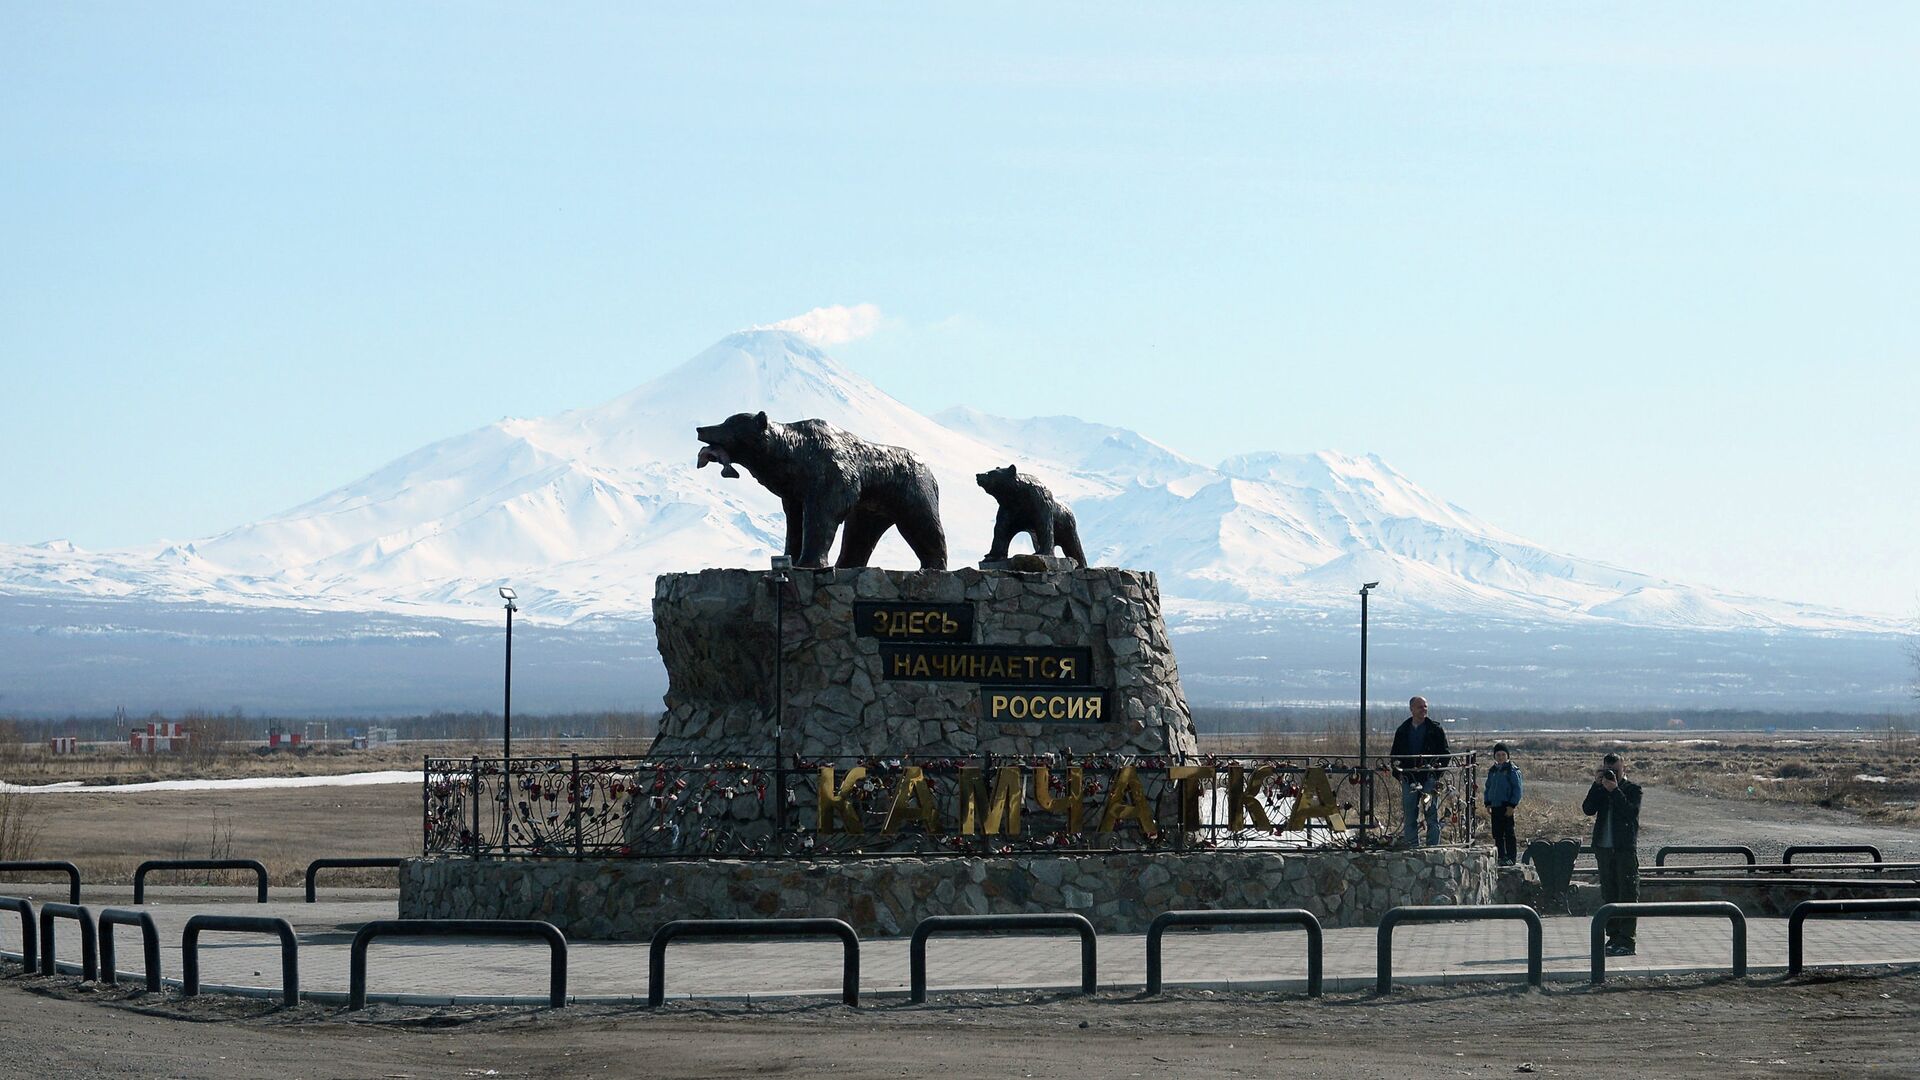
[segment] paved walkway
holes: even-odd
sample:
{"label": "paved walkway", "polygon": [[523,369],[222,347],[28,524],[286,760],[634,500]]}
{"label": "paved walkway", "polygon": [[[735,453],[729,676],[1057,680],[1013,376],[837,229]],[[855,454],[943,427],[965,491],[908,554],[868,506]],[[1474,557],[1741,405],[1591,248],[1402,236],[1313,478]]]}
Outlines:
{"label": "paved walkway", "polygon": [[[292,923],[299,935],[302,989],[315,1001],[343,1000],[348,980],[348,947],[355,930],[367,921],[397,917],[393,890],[322,888],[322,903],[305,904],[297,890],[276,890],[269,905],[252,904],[250,889],[150,888],[148,909],[161,929],[163,975],[179,977],[181,931],[188,916],[202,912],[278,916]],[[370,950],[370,998],[430,1005],[489,1000],[545,1001],[548,957],[545,944],[382,938]],[[669,997],[744,998],[839,994],[841,952],[839,942],[685,940],[667,950]],[[1168,987],[1305,991],[1305,943],[1299,931],[1171,932],[1165,941],[1164,976]],[[1056,935],[932,938],[928,949],[929,984],[933,991],[1079,987],[1079,940],[1071,933]],[[1516,921],[1402,925],[1394,936],[1395,981],[1399,984],[1523,979],[1526,959],[1524,926]],[[1642,919],[1637,957],[1608,958],[1608,975],[1727,971],[1731,963],[1730,934],[1725,920]],[[1920,964],[1920,921],[1832,920],[1809,923],[1806,954],[1808,965]],[[648,988],[646,943],[572,942],[568,988],[577,1001],[644,1002]],[[278,988],[278,944],[247,935],[206,933],[200,947],[205,988]],[[1324,972],[1328,992],[1372,987],[1377,963],[1375,928],[1326,930]],[[1545,967],[1549,980],[1587,979],[1589,919],[1561,917],[1545,919]],[[907,991],[910,953],[906,939],[876,938],[861,941],[862,995]],[[1102,989],[1138,990],[1145,983],[1145,942],[1142,934],[1105,934],[1099,938],[1099,981]],[[1748,964],[1752,973],[1783,971],[1786,959],[1786,920],[1749,920]],[[136,929],[114,930],[122,981],[133,981],[143,970]],[[130,906],[130,889],[88,888],[82,901],[93,909]],[[6,883],[0,894],[65,902],[65,887]],[[71,920],[55,922],[62,964],[80,959],[77,934]],[[0,911],[0,954],[17,959],[19,926],[13,914]]]}

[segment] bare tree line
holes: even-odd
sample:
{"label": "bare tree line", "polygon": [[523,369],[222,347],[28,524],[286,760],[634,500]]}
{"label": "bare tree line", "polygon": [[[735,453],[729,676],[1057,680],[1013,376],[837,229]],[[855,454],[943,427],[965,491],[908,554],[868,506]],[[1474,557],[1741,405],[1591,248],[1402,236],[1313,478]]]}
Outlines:
{"label": "bare tree line", "polygon": [[[1646,730],[1879,729],[1885,725],[1912,725],[1914,717],[1891,710],[1871,713],[1816,710],[1770,711],[1751,709],[1654,709],[1531,710],[1512,708],[1483,708],[1448,704],[1443,688],[1431,688],[1426,696],[1433,702],[1433,715],[1444,720],[1456,720],[1476,731],[1536,731],[1547,729]],[[1319,734],[1338,729],[1358,731],[1357,706],[1316,705],[1239,706],[1194,708],[1195,724],[1202,733],[1285,734]],[[1369,703],[1368,736],[1391,732],[1408,713],[1403,700],[1381,704]],[[1916,668],[1916,698],[1920,700],[1920,667]]]}
{"label": "bare tree line", "polygon": [[[301,732],[311,728],[324,729],[329,739],[344,740],[348,731],[374,727],[393,728],[400,738],[481,743],[499,740],[503,725],[501,713],[489,711],[460,712],[442,711],[406,717],[351,717],[249,716],[237,707],[222,713],[198,708],[170,714],[155,711],[136,721],[123,711],[110,716],[69,716],[61,718],[27,718],[0,716],[0,774],[10,764],[17,764],[31,746],[37,758],[47,739],[68,735],[86,742],[127,743],[131,729],[144,729],[148,722],[179,722],[188,736],[185,754],[194,759],[211,759],[242,746],[263,743],[270,728]],[[658,714],[639,711],[602,710],[589,712],[531,715],[514,714],[513,731],[515,740],[564,738],[603,740],[649,740],[657,730]]]}

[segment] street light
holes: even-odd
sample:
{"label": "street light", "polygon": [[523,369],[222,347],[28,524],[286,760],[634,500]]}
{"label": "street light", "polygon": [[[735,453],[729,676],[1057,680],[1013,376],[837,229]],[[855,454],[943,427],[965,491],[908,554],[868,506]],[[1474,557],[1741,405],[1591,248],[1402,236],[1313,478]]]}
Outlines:
{"label": "street light", "polygon": [[517,609],[515,602],[517,595],[513,588],[503,586],[498,589],[501,598],[505,601],[506,619],[506,640],[503,721],[503,758],[510,764],[511,752],[511,651],[513,616]]}
{"label": "street light", "polygon": [[1360,694],[1359,726],[1360,768],[1363,779],[1361,826],[1363,836],[1373,823],[1373,778],[1368,768],[1367,751],[1368,724],[1367,709],[1368,637],[1369,602],[1370,591],[1378,587],[1380,583],[1375,581],[1363,584],[1359,591],[1362,606],[1361,621]]}
{"label": "street light", "polygon": [[771,709],[775,748],[774,765],[776,832],[784,837],[786,818],[786,790],[784,768],[784,594],[792,564],[791,558],[784,555],[773,555],[766,581],[774,591],[776,602],[775,643],[775,678],[772,697]]}

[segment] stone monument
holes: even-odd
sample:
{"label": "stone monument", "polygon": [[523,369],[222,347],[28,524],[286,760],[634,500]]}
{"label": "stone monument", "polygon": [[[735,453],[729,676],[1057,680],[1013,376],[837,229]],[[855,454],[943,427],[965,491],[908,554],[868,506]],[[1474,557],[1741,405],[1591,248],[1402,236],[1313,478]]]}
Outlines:
{"label": "stone monument", "polygon": [[[780,723],[782,752],[810,758],[906,754],[931,757],[983,754],[1015,755],[1072,751],[1185,757],[1197,751],[1191,716],[1161,615],[1158,585],[1152,573],[1109,568],[1033,573],[1002,571],[903,571],[864,569],[793,570],[785,583],[772,584],[766,571],[716,570],[659,577],[653,617],[670,684],[654,754],[765,755],[775,751],[775,723]],[[786,686],[776,693],[776,666]]]}
{"label": "stone monument", "polygon": [[[1369,922],[1402,903],[1484,903],[1494,896],[1490,856],[1460,847],[1385,853],[1352,849],[1343,819],[1367,776],[1339,761],[1200,755],[1151,572],[1087,566],[1072,513],[1012,466],[979,475],[1002,506],[983,568],[948,570],[934,477],[908,451],[866,443],[819,420],[782,424],[745,412],[699,431],[699,465],[744,466],[781,499],[787,516],[785,565],[659,576],[652,611],[669,683],[660,730],[646,758],[427,762],[427,850],[448,856],[410,860],[400,876],[403,917],[542,918],[584,938],[644,938],[669,919],[808,915],[845,918],[862,933],[905,933],[925,915],[1079,910],[1103,930],[1142,931],[1160,911],[1209,907],[1307,907],[1334,926]],[[916,571],[866,567],[880,534],[897,526],[922,564]],[[1008,557],[1007,544],[1019,532],[1033,533],[1037,553]],[[844,523],[837,566],[824,563]]]}

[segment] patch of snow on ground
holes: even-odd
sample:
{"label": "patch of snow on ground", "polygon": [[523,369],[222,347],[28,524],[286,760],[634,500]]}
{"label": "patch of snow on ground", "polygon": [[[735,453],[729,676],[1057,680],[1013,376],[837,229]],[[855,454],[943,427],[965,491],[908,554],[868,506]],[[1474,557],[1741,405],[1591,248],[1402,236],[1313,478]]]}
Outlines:
{"label": "patch of snow on ground", "polygon": [[0,782],[0,791],[28,794],[106,793],[113,794],[183,791],[214,791],[256,789],[417,784],[423,782],[420,770],[389,770],[321,776],[283,777],[257,777],[226,779],[190,779],[144,782],[120,785],[86,785],[73,781],[37,786],[16,785]]}
{"label": "patch of snow on ground", "polygon": [[1720,739],[1694,738],[1692,739],[1664,740],[1655,741],[1652,745],[1671,746],[1717,746],[1722,744]]}

